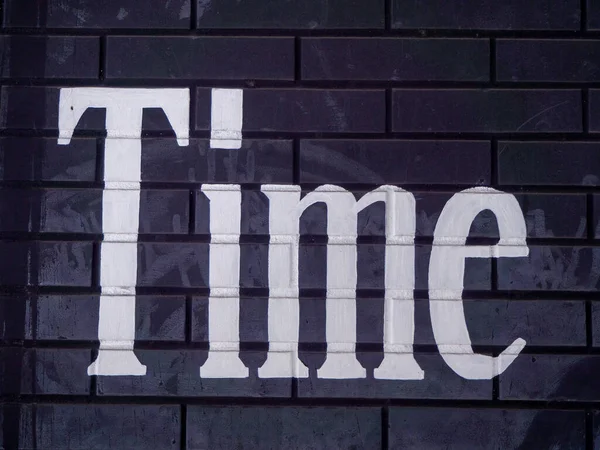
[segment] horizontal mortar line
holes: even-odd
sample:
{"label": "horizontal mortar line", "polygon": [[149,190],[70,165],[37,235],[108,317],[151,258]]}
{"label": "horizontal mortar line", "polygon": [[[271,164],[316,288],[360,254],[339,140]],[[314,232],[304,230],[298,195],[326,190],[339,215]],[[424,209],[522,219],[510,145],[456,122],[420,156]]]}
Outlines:
{"label": "horizontal mortar line", "polygon": [[435,29],[421,27],[407,28],[393,28],[393,22],[391,28],[386,30],[382,27],[366,28],[347,27],[314,29],[294,28],[258,28],[254,27],[230,28],[160,28],[112,28],[108,27],[86,28],[66,27],[62,28],[4,27],[2,31],[3,35],[61,36],[122,37],[165,37],[174,36],[189,37],[200,36],[223,37],[341,37],[345,38],[360,37],[405,37],[422,39],[427,38],[476,38],[480,39],[495,38],[578,38],[584,40],[591,40],[600,38],[600,30],[496,30],[472,28],[468,29],[447,28]]}
{"label": "horizontal mortar line", "polygon": [[[90,350],[97,349],[99,344],[97,340],[38,339],[0,340],[0,349],[18,349],[16,348],[46,350],[50,349],[63,350]],[[600,348],[587,348],[584,342],[580,346],[540,345],[526,345],[519,354],[535,356],[600,356]],[[209,352],[209,341],[186,342],[182,341],[147,340],[136,338],[134,350],[145,351],[194,351]],[[347,344],[355,345],[356,350],[349,353],[364,354],[384,354],[383,342],[377,343],[352,342]],[[255,353],[266,353],[269,348],[269,342],[240,341],[240,354]],[[472,348],[474,353],[489,354],[496,354],[504,351],[512,341],[508,341],[504,344],[473,344]],[[297,344],[300,353],[327,353],[328,345],[324,342],[301,342]],[[415,343],[413,347],[413,354],[417,356],[421,355],[440,354],[436,343],[424,344]],[[261,367],[253,364],[249,367]],[[519,336],[515,335],[515,339]]]}
{"label": "horizontal mortar line", "polygon": [[583,88],[600,88],[600,81],[525,80],[521,81],[505,80],[459,80],[443,79],[439,80],[417,79],[398,80],[388,79],[333,79],[329,78],[317,79],[303,79],[254,78],[250,76],[232,79],[197,77],[182,75],[174,79],[151,77],[108,77],[101,81],[95,78],[55,78],[42,75],[35,77],[8,77],[0,79],[1,85],[9,87],[20,86],[35,87],[86,87],[125,88],[132,87],[154,89],[176,87],[203,88],[226,87],[248,89],[329,89],[333,90],[386,89],[386,88],[440,90],[455,89],[500,90],[551,90],[555,89],[572,90]]}
{"label": "horizontal mortar line", "polygon": [[[393,406],[404,407],[420,407],[501,409],[520,410],[561,410],[585,412],[586,409],[600,410],[600,403],[592,401],[565,401],[541,399],[537,400],[496,400],[488,399],[426,399],[394,398],[329,397],[307,396],[303,397],[277,396],[244,397],[240,396],[199,396],[195,397],[180,395],[159,396],[141,395],[93,395],[23,394],[18,395],[0,394],[0,404],[18,403],[22,405],[72,405],[76,404],[91,405],[179,405],[183,403],[192,406],[223,407],[241,406],[272,407],[355,407],[360,408]],[[374,383],[387,381],[375,379]],[[387,383],[403,383],[392,380]],[[102,380],[104,376],[97,379]]]}
{"label": "horizontal mortar line", "polygon": [[[535,291],[515,290],[467,290],[463,291],[462,300],[487,300],[520,301],[545,300],[552,301],[564,301],[599,300],[597,293],[593,290],[585,291],[549,291],[539,290]],[[56,296],[60,295],[73,296],[100,296],[100,287],[84,286],[44,286],[34,285],[30,286],[0,285],[0,296],[34,297],[39,296]],[[192,296],[206,298],[210,295],[210,289],[206,287],[159,287],[138,286],[136,288],[136,296]],[[269,289],[262,287],[240,287],[240,298],[267,298],[269,294]],[[385,290],[381,288],[374,288],[372,289],[356,289],[356,299],[384,299]],[[326,288],[299,288],[299,299],[326,298]],[[428,301],[428,289],[414,289],[415,301]]]}

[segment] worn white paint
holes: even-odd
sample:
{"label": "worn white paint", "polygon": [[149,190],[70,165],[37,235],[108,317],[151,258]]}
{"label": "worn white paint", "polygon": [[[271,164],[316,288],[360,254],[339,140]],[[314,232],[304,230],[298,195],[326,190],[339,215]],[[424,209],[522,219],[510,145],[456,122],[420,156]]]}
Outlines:
{"label": "worn white paint", "polygon": [[[477,187],[455,194],[444,206],[436,225],[429,269],[429,288],[430,310],[434,336],[440,353],[449,367],[462,377],[468,379],[490,379],[501,373],[515,360],[526,344],[523,339],[518,338],[497,357],[478,354],[473,352],[464,313],[462,298],[464,283],[465,258],[476,258],[524,257],[528,255],[528,248],[526,244],[526,225],[520,206],[513,195],[497,191],[491,188]],[[490,210],[496,215],[500,236],[499,242],[492,246],[465,246],[471,225],[476,216],[484,210]]]}
{"label": "worn white paint", "polygon": [[106,112],[106,124],[107,138],[105,142],[104,174],[105,188],[102,201],[104,238],[101,248],[100,282],[102,290],[100,299],[98,336],[100,343],[98,357],[88,368],[88,375],[146,375],[146,367],[140,363],[133,351],[135,335],[135,289],[137,277],[137,238],[139,227],[139,208],[141,169],[141,143],[143,108],[162,108],[175,132],[179,145],[189,145],[189,89],[181,89],[82,88],[61,88],[59,106],[59,144],[68,145],[82,113],[89,108],[104,108]]}
{"label": "worn white paint", "polygon": [[224,149],[241,149],[242,141],[243,105],[243,89],[231,89],[213,88],[211,92],[211,124],[210,147]]}
{"label": "worn white paint", "polygon": [[249,371],[243,364],[239,357],[239,292],[240,270],[240,248],[239,244],[241,220],[241,191],[239,185],[202,185],[202,191],[210,200],[210,228],[211,238],[209,260],[209,277],[210,293],[208,310],[209,352],[208,359],[200,369],[200,376],[204,378],[244,378],[249,376]]}

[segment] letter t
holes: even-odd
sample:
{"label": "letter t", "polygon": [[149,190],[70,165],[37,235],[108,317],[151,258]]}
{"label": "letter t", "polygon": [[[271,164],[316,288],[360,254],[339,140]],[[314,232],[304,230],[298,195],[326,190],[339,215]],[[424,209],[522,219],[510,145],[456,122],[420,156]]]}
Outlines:
{"label": "letter t", "polygon": [[182,146],[189,145],[189,89],[148,89],[85,87],[83,88],[61,88],[59,106],[59,145],[67,145],[82,114],[89,108],[105,108],[107,138],[105,142],[104,171],[105,190],[103,191],[102,214],[104,239],[101,247],[100,274],[101,294],[100,299],[98,336],[100,343],[98,358],[88,367],[88,375],[146,375],[146,368],[137,358],[133,351],[135,336],[135,289],[137,278],[137,246],[139,223],[139,209],[141,170],[141,146],[142,116],[144,108],[162,108],[176,134],[178,145]]}

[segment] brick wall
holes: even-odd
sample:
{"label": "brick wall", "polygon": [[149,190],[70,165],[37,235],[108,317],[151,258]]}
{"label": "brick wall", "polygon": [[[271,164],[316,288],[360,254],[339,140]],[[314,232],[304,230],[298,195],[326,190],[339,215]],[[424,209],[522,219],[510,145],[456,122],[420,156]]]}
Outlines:
{"label": "brick wall", "polygon": [[[596,133],[600,132],[600,4],[593,0],[452,0],[333,0],[327,1],[191,0],[4,0],[0,58],[0,288],[0,442],[6,449],[289,448],[523,448],[600,448],[600,303],[596,303],[600,277],[600,153]],[[300,358],[311,372],[308,379],[262,379],[256,373],[268,354],[267,303],[268,203],[259,188],[262,184],[299,185],[306,193],[325,183],[339,185],[359,196],[383,184],[399,185],[416,198],[414,354],[426,377],[420,381],[376,380],[372,374],[383,358],[384,207],[376,204],[358,216],[357,358],[368,371],[365,379],[323,380],[315,372],[325,362],[326,210],[316,204],[302,215],[300,249]],[[76,86],[190,88],[190,145],[180,147],[162,110],[147,109],[143,117],[135,352],[148,371],[147,376],[88,377],[86,369],[97,356],[105,128],[103,109],[86,110],[69,145],[57,144],[59,88]],[[506,372],[490,380],[467,380],[454,373],[440,357],[432,331],[428,298],[428,268],[436,220],[453,193],[474,186],[490,186],[515,195],[527,224],[528,258],[471,259],[466,262],[464,310],[475,351],[496,356],[518,336],[528,343]],[[207,324],[209,217],[202,183],[241,184],[242,190],[240,297],[240,357],[251,373],[247,379],[202,379],[198,371],[208,356]],[[240,150],[210,149],[211,89],[215,87],[244,89],[243,142]],[[488,211],[476,216],[467,243],[493,245],[500,237],[495,217]]]}

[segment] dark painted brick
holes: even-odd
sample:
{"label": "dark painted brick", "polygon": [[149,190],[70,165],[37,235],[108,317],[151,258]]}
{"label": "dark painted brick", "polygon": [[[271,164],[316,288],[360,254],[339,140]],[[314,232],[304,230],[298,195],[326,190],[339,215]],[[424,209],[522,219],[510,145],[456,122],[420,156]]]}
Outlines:
{"label": "dark painted brick", "polygon": [[[346,89],[342,90],[304,89],[245,89],[244,94],[244,108],[243,131],[284,132],[346,132],[350,133],[363,132],[377,133],[385,131],[385,98],[383,90],[360,90]],[[196,130],[210,129],[210,104],[208,90],[200,87],[197,91],[197,100]]]}
{"label": "dark painted brick", "polygon": [[31,245],[24,242],[5,242],[0,242],[0,254],[8,257],[0,258],[0,285],[19,285],[23,286],[29,284],[30,280],[29,265],[31,254]]}
{"label": "dark painted brick", "polygon": [[9,295],[5,296],[0,296],[0,339],[15,340],[19,340],[30,339],[32,335],[31,314],[31,300],[23,295]]}
{"label": "dark painted brick", "polygon": [[93,181],[95,177],[96,149],[96,139],[72,139],[70,144],[66,146],[58,145],[56,138],[38,138],[4,137],[0,139],[0,178],[7,181],[24,180],[79,181]]}
{"label": "dark painted brick", "polygon": [[4,20],[5,26],[14,27],[80,28],[161,28],[165,29],[174,28],[190,29],[190,0],[175,0],[165,3],[148,4],[142,7],[134,0],[105,0],[100,4],[91,0],[77,0],[73,1],[51,0],[40,4],[37,0],[7,0],[5,7]]}
{"label": "dark painted brick", "polygon": [[489,81],[489,41],[482,39],[415,39],[393,38],[345,38],[304,38],[301,45],[302,57],[302,78],[309,80],[382,80],[405,81]]}
{"label": "dark painted brick", "polygon": [[85,395],[89,394],[90,388],[90,379],[87,375],[87,368],[91,362],[91,354],[90,350],[84,349],[35,349],[35,371],[34,382],[30,393],[35,394],[76,395]]}
{"label": "dark painted brick", "polygon": [[136,299],[136,339],[141,340],[164,341],[185,341],[185,318],[185,297],[149,296],[138,296]]}
{"label": "dark painted brick", "polygon": [[600,132],[600,90],[592,89],[589,92],[589,105],[588,109],[589,115],[589,130],[592,132]]}
{"label": "dark painted brick", "polygon": [[389,448],[414,449],[442,449],[455,448],[470,449],[481,448],[508,449],[541,448],[585,448],[585,416],[583,411],[523,410],[427,408],[414,408],[391,408],[389,414]]}
{"label": "dark painted brick", "polygon": [[103,405],[81,404],[62,405],[54,404],[35,404],[24,406],[24,415],[33,417],[35,429],[27,429],[21,432],[20,441],[22,448],[61,448],[78,449],[121,448],[131,450],[145,450],[150,448],[171,449],[179,449],[181,424],[180,409],[178,405],[161,406],[157,405]]}
{"label": "dark painted brick", "polygon": [[516,258],[498,258],[497,265],[498,288],[502,290],[563,291],[594,291],[598,289],[598,281],[600,277],[600,268],[596,262],[600,256],[600,248],[592,247],[571,247],[537,246],[529,245],[529,256]]}
{"label": "dark painted brick", "polygon": [[592,312],[592,318],[591,316],[592,324],[592,338],[594,347],[600,347],[600,304],[596,302],[591,302]]}
{"label": "dark painted brick", "polygon": [[594,30],[600,29],[600,5],[594,0],[587,0],[587,28]]}
{"label": "dark painted brick", "polygon": [[0,348],[0,380],[0,395],[12,395],[24,393],[30,393],[34,384],[33,373],[34,364],[33,359],[34,350],[20,347],[8,347],[4,348]]}
{"label": "dark painted brick", "polygon": [[[470,337],[473,345],[491,345],[505,347],[511,344],[516,338],[523,338],[528,346],[551,347],[586,347],[586,326],[585,305],[583,301],[541,300],[477,300],[463,300],[464,310]],[[415,300],[415,344],[436,345],[431,327],[429,304],[426,300]],[[375,319],[374,327],[378,330],[383,330],[383,309]]]}
{"label": "dark painted brick", "polygon": [[451,3],[441,0],[435,0],[424,3],[420,0],[392,0],[392,28],[464,29],[551,30],[579,30],[580,24],[580,2],[576,0],[567,0],[550,5],[546,0],[532,0],[525,3],[519,0],[507,0],[500,2],[493,0],[461,0]]}
{"label": "dark painted brick", "polygon": [[328,28],[384,28],[384,0],[331,0],[325,3],[315,0],[308,0],[301,3],[289,2],[265,2],[261,0],[240,1],[232,0],[223,0],[219,2],[212,2],[208,0],[197,0],[197,25],[198,29],[211,28],[280,28],[284,29],[295,28],[305,29]]}
{"label": "dark painted brick", "polygon": [[[328,398],[398,398],[421,399],[492,399],[492,382],[488,380],[465,380],[451,370],[438,354],[421,354],[415,353],[415,359],[425,373],[425,378],[421,380],[373,380],[372,367],[367,373],[367,378],[343,380],[317,379],[316,370],[325,360],[323,352],[302,358],[311,371],[311,377],[307,379],[298,379],[298,397]],[[362,360],[378,358],[375,367],[379,365],[384,353],[378,353],[371,356],[357,351],[357,359]]]}
{"label": "dark painted brick", "polygon": [[[58,130],[59,99],[60,87],[1,86],[0,94],[0,102],[3,106],[0,110],[0,128],[13,129]],[[147,131],[158,131],[170,135],[174,135],[171,126],[162,110],[155,108],[145,108],[143,115],[142,130]],[[105,131],[105,108],[88,108],[81,117],[75,131],[96,131],[101,133]],[[68,146],[59,146],[56,142],[56,146],[64,152],[68,152]]]}
{"label": "dark painted brick", "polygon": [[[291,379],[286,378],[274,379],[262,379],[257,377],[257,367],[250,368],[250,377],[238,379],[204,379],[200,378],[200,368],[207,358],[208,352],[204,350],[136,350],[137,355],[142,364],[147,365],[147,375],[142,377],[133,376],[109,377],[99,377],[97,386],[99,395],[138,396],[180,396],[253,397],[289,397],[291,393]],[[248,351],[242,353],[257,353]]]}
{"label": "dark painted brick", "polygon": [[190,195],[188,190],[152,190],[142,189],[140,195],[140,233],[162,233],[187,234],[189,226],[189,201]]}
{"label": "dark painted brick", "polygon": [[599,240],[600,236],[600,195],[594,193],[593,200],[593,220],[592,224],[594,228],[594,237]]}
{"label": "dark painted brick", "polygon": [[593,416],[593,446],[594,450],[598,450],[600,447],[600,411],[594,411]]}
{"label": "dark painted brick", "polygon": [[223,79],[294,80],[294,38],[284,37],[108,37],[106,51],[106,77],[132,79],[148,78],[157,79]]}
{"label": "dark painted brick", "polygon": [[139,286],[184,287],[207,287],[208,279],[209,245],[202,243],[139,243],[138,248],[138,275],[137,282]]}
{"label": "dark painted brick", "polygon": [[37,298],[37,310],[35,328],[35,335],[37,340],[98,340],[98,318],[99,296],[84,296],[54,295],[52,296],[41,296]]}
{"label": "dark painted brick", "polygon": [[531,39],[511,40],[499,39],[496,45],[496,54],[497,80],[502,81],[569,82],[591,82],[600,80],[600,68],[597,63],[600,53],[600,41],[594,40],[563,40],[551,39],[539,40]]}
{"label": "dark painted brick", "polygon": [[191,139],[189,147],[179,147],[174,139],[144,139],[142,146],[142,181],[224,183],[278,183],[293,184],[293,163],[292,142],[288,140],[243,140],[241,150],[210,149],[208,139]]}
{"label": "dark painted brick", "polygon": [[41,192],[40,218],[40,231],[45,232],[102,233],[102,191],[91,189],[48,189]]}
{"label": "dark painted brick", "polygon": [[[519,142],[499,141],[498,146],[498,180],[500,184],[515,185],[590,185],[594,186],[600,184],[600,161],[597,157],[598,145],[591,142]],[[569,165],[563,164],[568,157]]]}
{"label": "dark painted brick", "polygon": [[507,132],[520,133],[543,132],[577,132],[582,130],[581,99],[580,91],[574,90],[508,90],[492,89],[488,90],[458,89],[451,90],[441,89],[399,89],[393,91],[393,131],[402,132]]}
{"label": "dark painted brick", "polygon": [[213,407],[193,406],[188,409],[187,424],[188,433],[187,448],[199,449],[211,448],[264,449],[274,448],[297,449],[375,449],[381,447],[381,411],[377,408],[307,407]]}
{"label": "dark painted brick", "polygon": [[376,185],[389,184],[450,184],[485,185],[491,183],[491,148],[489,142],[483,141],[422,141],[388,140],[302,140],[300,146],[300,183],[367,183]]}
{"label": "dark painted brick", "polygon": [[38,281],[39,285],[44,286],[91,286],[92,258],[92,242],[75,242],[41,241],[36,243],[37,249],[39,256]]}
{"label": "dark painted brick", "polygon": [[[39,36],[0,36],[0,57],[3,63],[0,73],[3,78],[79,78],[94,79],[98,78],[99,64],[99,51],[100,41],[97,37]],[[39,56],[34,49],[41,49]],[[29,55],[26,57],[17,57],[17,55]]]}
{"label": "dark painted brick", "polygon": [[506,370],[500,377],[500,391],[499,399],[504,400],[541,400],[564,401],[600,401],[600,386],[594,381],[600,367],[600,357],[593,355],[537,355],[525,354],[519,356]]}
{"label": "dark painted brick", "polygon": [[585,238],[587,232],[586,205],[587,200],[585,194],[516,194],[515,196],[521,205],[527,226],[527,236],[535,238]]}
{"label": "dark painted brick", "polygon": [[36,207],[36,201],[39,196],[38,192],[32,190],[22,189],[0,189],[0,231],[16,232],[20,231],[24,232],[33,231],[37,228],[38,224],[32,223],[36,216],[32,214]]}

